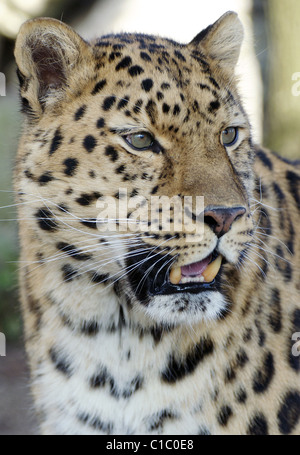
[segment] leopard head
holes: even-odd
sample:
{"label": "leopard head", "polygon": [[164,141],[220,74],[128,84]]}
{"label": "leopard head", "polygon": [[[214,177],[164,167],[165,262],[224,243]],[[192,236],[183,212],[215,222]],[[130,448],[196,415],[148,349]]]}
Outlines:
{"label": "leopard head", "polygon": [[[35,19],[24,24],[18,36],[15,52],[20,82],[23,110],[26,114],[26,132],[23,138],[23,157],[17,165],[24,171],[20,185],[28,227],[54,255],[57,250],[74,260],[87,262],[81,273],[95,272],[99,285],[113,287],[121,302],[126,301],[133,314],[142,314],[159,323],[174,324],[216,319],[228,310],[228,290],[253,237],[253,220],[249,203],[253,189],[253,150],[249,122],[241,103],[234,74],[243,35],[242,26],[235,13],[229,12],[185,45],[166,39],[140,34],[106,35],[88,44],[64,23],[51,19]],[[25,179],[28,192],[23,191]]]}

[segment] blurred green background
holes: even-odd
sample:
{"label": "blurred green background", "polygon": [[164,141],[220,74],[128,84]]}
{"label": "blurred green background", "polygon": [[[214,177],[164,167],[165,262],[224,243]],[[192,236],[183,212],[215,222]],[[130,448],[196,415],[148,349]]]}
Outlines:
{"label": "blurred green background", "polygon": [[18,315],[17,296],[17,259],[18,253],[17,234],[16,213],[14,207],[8,207],[14,203],[14,199],[12,191],[12,170],[15,151],[20,130],[20,115],[18,109],[18,101],[17,97],[2,97],[0,101],[0,135],[1,139],[0,146],[0,250],[0,332],[5,333],[8,339],[14,339],[19,335],[20,329],[20,323]]}
{"label": "blurred green background", "polygon": [[[7,94],[0,97],[0,329],[10,341],[18,339],[21,332],[21,325],[19,312],[17,282],[18,268],[18,248],[16,214],[15,207],[10,207],[14,202],[12,183],[12,170],[18,141],[21,131],[21,116],[19,112],[18,89],[13,58],[14,39],[20,24],[30,17],[49,16],[64,20],[68,24],[73,25],[75,19],[78,23],[86,17],[95,3],[101,3],[101,0],[32,0],[25,2],[18,0],[0,0],[0,71],[7,76]],[[240,0],[239,4],[244,1],[252,4],[251,17],[254,39],[255,52],[258,60],[263,84],[263,118],[264,144],[290,158],[300,158],[300,98],[292,95],[292,75],[300,70],[300,0]],[[120,0],[117,4],[129,4],[133,5],[133,0]],[[231,7],[232,2],[224,1],[224,12]],[[182,7],[188,17],[187,7],[188,1],[184,1]],[[203,8],[207,8],[207,1],[199,0]],[[108,4],[108,0],[102,0],[103,4]],[[117,5],[114,0],[110,5]]]}

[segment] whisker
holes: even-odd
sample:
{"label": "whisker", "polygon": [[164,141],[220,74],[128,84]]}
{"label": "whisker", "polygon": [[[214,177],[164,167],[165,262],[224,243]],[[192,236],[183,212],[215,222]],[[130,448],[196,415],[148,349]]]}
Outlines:
{"label": "whisker", "polygon": [[[149,275],[157,264],[162,260],[166,258],[162,257],[161,257],[153,264],[149,267],[145,273],[143,278],[140,281],[137,287],[136,288],[136,292],[138,292],[139,287],[141,287],[144,282],[145,282]],[[156,255],[152,256],[151,255],[151,259],[157,255],[158,253]],[[161,251],[164,252],[164,251],[165,250]],[[148,259],[150,259],[149,257]]]}

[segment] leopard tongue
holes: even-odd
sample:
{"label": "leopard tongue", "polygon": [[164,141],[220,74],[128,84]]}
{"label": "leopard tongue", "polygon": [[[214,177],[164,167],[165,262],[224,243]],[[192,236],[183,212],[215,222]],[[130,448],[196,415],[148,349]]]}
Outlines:
{"label": "leopard tongue", "polygon": [[181,267],[181,271],[182,275],[186,277],[195,276],[200,276],[205,269],[206,269],[209,264],[211,260],[211,255],[201,261],[197,262],[184,266]]}
{"label": "leopard tongue", "polygon": [[175,285],[179,284],[183,276],[185,277],[194,276],[203,277],[205,282],[211,282],[215,277],[219,271],[221,266],[222,258],[220,254],[215,260],[209,263],[211,256],[203,260],[186,266],[180,267],[173,267],[170,271],[170,282]]}

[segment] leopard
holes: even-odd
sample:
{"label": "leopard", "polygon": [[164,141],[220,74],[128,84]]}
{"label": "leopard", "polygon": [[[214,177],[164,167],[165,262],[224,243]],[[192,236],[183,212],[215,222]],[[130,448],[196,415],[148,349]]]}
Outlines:
{"label": "leopard", "polygon": [[16,159],[14,179],[19,221],[20,265],[20,297],[32,397],[41,435],[295,435],[300,433],[300,222],[300,161],[291,161],[255,143],[239,89],[236,69],[245,30],[236,12],[229,11],[185,45],[171,39],[140,33],[113,33],[86,42],[69,25],[52,18],[33,18],[22,25],[16,40],[15,53],[19,82],[23,127]]}

